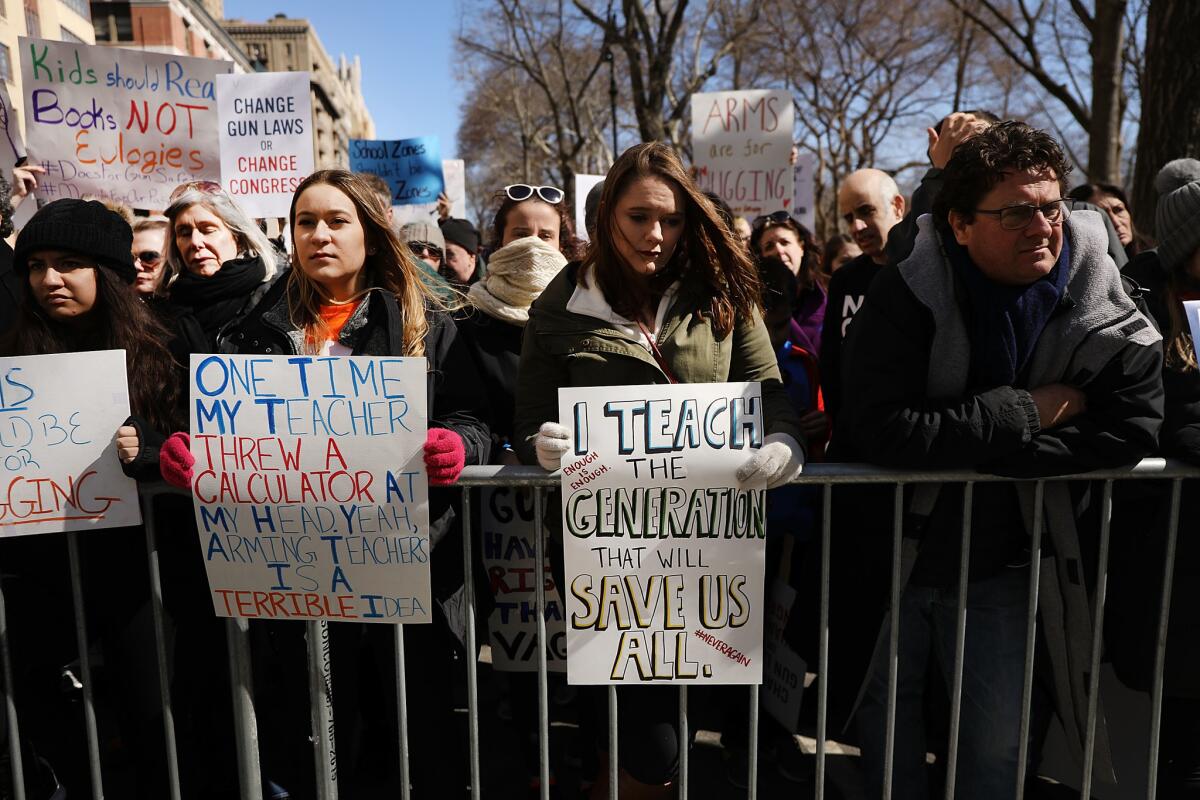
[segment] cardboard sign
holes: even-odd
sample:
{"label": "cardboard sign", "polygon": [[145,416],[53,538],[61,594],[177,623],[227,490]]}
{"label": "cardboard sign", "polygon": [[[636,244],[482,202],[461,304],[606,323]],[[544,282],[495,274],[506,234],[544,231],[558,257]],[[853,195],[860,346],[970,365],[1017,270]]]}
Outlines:
{"label": "cardboard sign", "polygon": [[697,180],[701,189],[715,192],[729,204],[734,214],[749,219],[781,210],[790,210],[794,200],[793,171],[790,164],[794,118],[792,98],[788,92],[776,90],[749,90],[692,94],[693,161],[697,169]]}
{"label": "cardboard sign", "polygon": [[764,434],[760,388],[756,382],[559,389],[560,421],[572,431],[573,450],[563,459],[562,482],[568,649],[568,682],[573,684],[672,683],[754,684],[761,682],[762,668],[766,493],[763,485],[739,486],[734,473],[761,444]]}
{"label": "cardboard sign", "polygon": [[451,217],[462,219],[467,218],[465,180],[465,161],[461,159],[449,159],[442,162],[444,189],[451,203]]}
{"label": "cardboard sign", "polygon": [[765,665],[763,685],[760,695],[765,709],[789,732],[797,732],[807,669],[806,662],[791,647],[783,637],[796,600],[796,591],[782,580],[776,579],[772,584],[767,603],[764,637],[764,657]]}
{"label": "cardboard sign", "polygon": [[217,79],[217,101],[220,119],[220,145],[222,186],[251,217],[287,217],[295,189],[315,168],[313,149],[310,80],[309,72],[222,74]]}
{"label": "cardboard sign", "polygon": [[605,179],[604,175],[575,174],[575,224],[577,237],[584,240],[590,240],[586,227],[585,208],[587,195],[596,184],[601,182]]}
{"label": "cardboard sign", "polygon": [[20,37],[19,42],[24,95],[26,139],[30,160],[45,167],[48,173],[38,179],[37,195],[46,201],[83,195],[116,200],[139,209],[165,209],[173,189],[180,183],[195,180],[219,181],[218,124],[215,89],[216,76],[232,70],[232,62]]}
{"label": "cardboard sign", "polygon": [[793,167],[794,183],[794,199],[791,212],[793,217],[803,225],[811,232],[815,230],[815,190],[814,179],[816,168],[816,157],[810,153],[798,153]]}
{"label": "cardboard sign", "polygon": [[195,459],[193,489],[199,538],[217,616],[392,623],[428,622],[430,611],[428,489],[423,457],[427,426],[425,358],[239,356],[191,355],[191,451]]}
{"label": "cardboard sign", "polygon": [[392,192],[392,205],[436,204],[438,195],[445,189],[439,146],[437,137],[420,137],[404,140],[350,140],[349,151],[350,167],[351,171],[373,173],[387,182]]}
{"label": "cardboard sign", "polygon": [[130,414],[124,350],[0,358],[0,536],[76,531],[136,525],[142,523],[135,481],[123,475],[115,446],[115,433]]}
{"label": "cardboard sign", "polygon": [[[493,667],[501,671],[524,672],[537,671],[536,563],[535,555],[533,492],[509,487],[485,488],[480,491],[480,507],[484,563],[495,602],[488,624]],[[566,668],[566,646],[562,604],[547,558],[543,574],[545,603],[547,668],[553,672],[564,672]]]}

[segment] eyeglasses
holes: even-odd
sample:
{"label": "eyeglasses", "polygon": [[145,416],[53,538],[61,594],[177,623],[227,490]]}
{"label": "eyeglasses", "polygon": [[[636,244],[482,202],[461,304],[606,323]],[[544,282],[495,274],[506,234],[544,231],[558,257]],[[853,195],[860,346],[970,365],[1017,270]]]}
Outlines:
{"label": "eyeglasses", "polygon": [[1041,212],[1047,223],[1057,226],[1063,223],[1070,215],[1070,208],[1062,199],[1038,206],[1026,204],[1015,205],[995,210],[975,209],[974,213],[984,214],[998,217],[1001,227],[1007,230],[1021,230],[1027,227],[1033,220],[1037,213]]}
{"label": "eyeglasses", "polygon": [[768,223],[781,224],[786,223],[792,219],[790,213],[784,210],[780,210],[770,214],[759,216],[754,219],[752,223],[752,227],[755,231]]}
{"label": "eyeglasses", "polygon": [[157,265],[162,257],[162,253],[155,251],[143,251],[132,255],[135,261],[139,261],[147,266],[153,267]]}
{"label": "eyeglasses", "polygon": [[553,205],[559,204],[564,198],[564,191],[554,186],[533,186],[525,184],[512,184],[503,188],[507,197],[515,202],[519,202],[529,199],[535,194],[546,203]]}
{"label": "eyeglasses", "polygon": [[172,192],[169,198],[169,202],[173,203],[186,192],[194,190],[203,194],[218,194],[224,192],[223,188],[218,182],[204,180],[202,181],[192,181],[178,185]]}
{"label": "eyeglasses", "polygon": [[443,251],[440,249],[428,243],[422,242],[409,242],[408,247],[413,254],[423,258],[433,259],[439,262],[443,259]]}

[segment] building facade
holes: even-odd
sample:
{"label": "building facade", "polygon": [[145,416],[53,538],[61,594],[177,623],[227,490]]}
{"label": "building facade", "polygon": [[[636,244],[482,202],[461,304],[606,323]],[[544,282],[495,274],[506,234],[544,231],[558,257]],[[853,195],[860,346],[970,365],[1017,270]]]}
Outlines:
{"label": "building facade", "polygon": [[94,2],[90,3],[95,43],[173,55],[233,61],[235,73],[251,72],[251,63],[237,43],[221,26],[222,0],[128,0],[124,2]]}
{"label": "building facade", "polygon": [[375,138],[374,124],[363,97],[361,83],[361,66],[357,57],[351,62],[341,55],[335,63],[325,49],[309,21],[279,14],[265,22],[247,22],[239,20],[226,20],[221,24],[246,53],[254,69],[264,71],[310,71],[311,79],[315,162],[318,168],[348,167],[348,141],[353,138]]}

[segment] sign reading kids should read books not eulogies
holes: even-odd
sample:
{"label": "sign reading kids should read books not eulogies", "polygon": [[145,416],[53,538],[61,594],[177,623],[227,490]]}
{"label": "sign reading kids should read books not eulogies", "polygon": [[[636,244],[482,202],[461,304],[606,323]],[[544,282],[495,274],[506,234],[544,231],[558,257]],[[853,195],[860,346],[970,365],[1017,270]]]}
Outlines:
{"label": "sign reading kids should read books not eulogies", "polygon": [[764,485],[741,486],[734,475],[765,437],[759,384],[729,383],[559,389],[560,421],[571,430],[573,448],[563,460],[562,484],[569,683],[578,684],[643,683],[697,683],[756,684],[762,680],[762,663],[766,496]]}
{"label": "sign reading kids should read books not eulogies", "polygon": [[193,355],[190,362],[191,452],[195,459],[193,482],[197,526],[216,613],[226,617],[402,623],[429,622],[430,599],[427,480],[422,453],[427,431],[425,358]]}

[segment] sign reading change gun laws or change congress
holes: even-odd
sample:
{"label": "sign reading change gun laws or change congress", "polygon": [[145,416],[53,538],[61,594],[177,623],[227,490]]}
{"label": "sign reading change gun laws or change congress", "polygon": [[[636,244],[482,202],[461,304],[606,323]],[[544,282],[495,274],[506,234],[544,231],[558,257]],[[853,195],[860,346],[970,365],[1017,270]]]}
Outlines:
{"label": "sign reading change gun laws or change congress", "polygon": [[425,358],[236,356],[194,355],[190,358],[191,450],[195,460],[193,483],[197,526],[216,613],[226,617],[402,623],[429,622],[430,599],[427,479],[422,455],[427,431]]}
{"label": "sign reading change gun laws or change congress", "polygon": [[644,683],[693,683],[758,684],[762,676],[766,494],[763,485],[739,486],[735,474],[765,437],[759,384],[729,383],[559,389],[560,421],[572,431],[574,449],[562,461],[563,527],[567,610],[568,682],[575,684]]}
{"label": "sign reading change gun laws or change congress", "polygon": [[222,74],[217,79],[217,96],[220,115],[220,145],[222,186],[251,217],[287,217],[295,189],[314,169],[310,84],[309,72]]}
{"label": "sign reading change gun laws or change congress", "polygon": [[115,433],[130,414],[124,350],[0,358],[0,531],[1,536],[88,530],[141,524],[136,483],[122,473],[115,446]]}
{"label": "sign reading change gun laws or change congress", "polygon": [[20,37],[19,42],[24,97],[26,141],[30,160],[45,167],[47,173],[38,177],[37,195],[47,201],[85,195],[116,200],[139,209],[166,209],[172,190],[180,183],[195,180],[219,181],[218,118],[215,90],[216,75],[231,72],[232,62]]}

